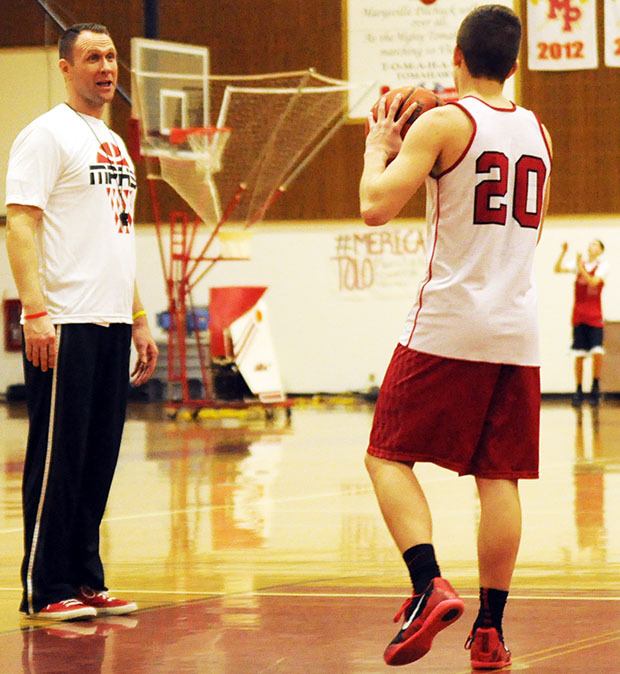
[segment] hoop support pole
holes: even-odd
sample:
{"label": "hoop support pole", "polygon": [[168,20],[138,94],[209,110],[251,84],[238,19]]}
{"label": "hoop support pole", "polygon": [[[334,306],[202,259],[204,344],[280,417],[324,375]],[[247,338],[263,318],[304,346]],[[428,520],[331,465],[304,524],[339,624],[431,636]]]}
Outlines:
{"label": "hoop support pole", "polygon": [[[229,219],[239,204],[247,188],[246,183],[240,183],[235,193],[229,201],[220,219],[214,228],[209,238],[196,258],[194,263],[189,270],[187,276],[189,282],[196,272],[200,259],[204,256],[220,229]],[[206,272],[203,272],[196,281],[191,282],[191,289],[202,279]]]}
{"label": "hoop support pole", "polygon": [[[195,216],[191,231],[189,243],[187,249],[187,262],[193,259],[191,255],[194,246],[195,240],[196,235],[199,227],[202,222],[196,213]],[[187,279],[189,283],[189,274],[187,274]]]}
{"label": "hoop support pole", "polygon": [[210,367],[211,361],[208,347],[203,342],[200,336],[200,331],[198,328],[198,322],[196,316],[191,290],[188,290],[189,305],[192,318],[196,344],[199,359],[199,363],[204,392],[205,399],[213,399],[213,384],[212,380],[209,376],[207,366],[207,360]]}
{"label": "hoop support pole", "polygon": [[272,192],[265,201],[262,207],[259,208],[252,217],[248,218],[244,230],[261,221],[268,209],[272,207],[286,191],[286,186],[282,185]]}
{"label": "hoop support pole", "polygon": [[170,271],[167,267],[164,253],[161,228],[161,213],[155,182],[153,179],[147,179],[151,200],[151,204],[155,221],[158,247],[163,274],[167,281],[170,277]]}
{"label": "hoop support pole", "polygon": [[[195,287],[202,279],[213,267],[217,262],[223,259],[221,256],[216,258],[211,258],[210,263],[203,271],[194,282],[193,281],[189,287],[192,291]],[[203,258],[204,260],[209,259],[207,258]]]}

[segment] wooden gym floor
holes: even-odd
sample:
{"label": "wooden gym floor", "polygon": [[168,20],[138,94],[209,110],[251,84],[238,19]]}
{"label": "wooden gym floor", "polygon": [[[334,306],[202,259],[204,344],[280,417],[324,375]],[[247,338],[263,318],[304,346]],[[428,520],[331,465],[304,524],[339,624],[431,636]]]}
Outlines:
{"label": "wooden gym floor", "polygon": [[[0,405],[0,673],[202,673],[215,674],[348,674],[386,672],[381,653],[398,628],[390,620],[409,591],[407,573],[384,527],[362,464],[373,409],[342,400],[339,405],[306,404],[294,407],[290,427],[279,418],[269,425],[257,414],[189,422],[170,422],[156,404],[131,406],[121,456],[101,534],[108,583],[116,595],[136,599],[141,609],[131,616],[41,626],[20,617],[18,575],[21,552],[20,483],[27,423],[22,405]],[[601,674],[620,670],[620,406],[606,402],[598,411],[585,406],[579,413],[565,403],[546,403],[542,409],[542,479],[522,482],[524,535],[505,621],[507,642],[514,654],[513,671]],[[408,669],[427,674],[470,672],[468,654],[462,648],[477,607],[475,536],[478,508],[473,481],[426,464],[418,468],[434,513],[435,538],[442,570],[467,601],[464,619],[438,636],[430,654]]]}

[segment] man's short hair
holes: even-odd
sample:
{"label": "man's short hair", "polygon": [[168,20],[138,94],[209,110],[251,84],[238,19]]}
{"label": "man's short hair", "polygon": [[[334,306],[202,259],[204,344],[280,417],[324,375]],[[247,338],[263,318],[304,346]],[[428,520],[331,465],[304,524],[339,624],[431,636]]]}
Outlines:
{"label": "man's short hair", "polygon": [[59,58],[72,62],[73,54],[73,47],[79,35],[84,31],[89,31],[95,33],[110,35],[108,28],[104,25],[96,23],[79,23],[71,26],[66,29],[59,39],[58,45],[59,53]]}
{"label": "man's short hair", "polygon": [[461,49],[468,69],[473,77],[490,79],[503,83],[517,59],[521,37],[521,23],[519,17],[508,7],[501,5],[485,5],[472,10],[461,23],[457,36],[457,46]]}

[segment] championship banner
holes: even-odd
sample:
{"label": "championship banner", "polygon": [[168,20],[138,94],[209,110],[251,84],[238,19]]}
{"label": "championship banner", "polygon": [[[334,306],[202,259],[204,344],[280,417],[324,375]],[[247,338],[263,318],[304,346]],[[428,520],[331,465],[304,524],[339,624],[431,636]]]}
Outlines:
{"label": "championship banner", "polygon": [[609,67],[620,67],[620,0],[605,0],[605,12],[604,16],[605,30],[605,65]]}
{"label": "championship banner", "polygon": [[[350,95],[348,116],[352,119],[365,119],[369,111],[378,98],[382,87],[396,88],[406,86],[419,86],[434,90],[448,98],[455,96],[452,59],[458,27],[467,14],[476,7],[487,4],[501,4],[514,8],[514,0],[379,0],[346,0],[346,33],[343,40],[346,47],[346,67],[347,79],[353,82],[375,81],[375,85],[361,101]],[[514,101],[514,76],[506,82],[504,90],[506,96]]]}
{"label": "championship banner", "polygon": [[594,69],[598,67],[597,33],[596,26],[596,0],[527,0],[528,56],[528,66],[530,70],[549,71],[561,71]]}

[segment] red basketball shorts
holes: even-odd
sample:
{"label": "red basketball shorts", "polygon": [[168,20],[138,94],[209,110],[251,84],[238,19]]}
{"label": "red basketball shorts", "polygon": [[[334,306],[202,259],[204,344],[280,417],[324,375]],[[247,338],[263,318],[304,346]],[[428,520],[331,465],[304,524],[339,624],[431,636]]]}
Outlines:
{"label": "red basketball shorts", "polygon": [[510,479],[538,478],[540,391],[539,368],[451,359],[414,351],[399,344],[396,348],[382,384],[375,411],[368,451],[372,456],[405,463],[431,462],[462,474],[470,474],[483,478]]}

